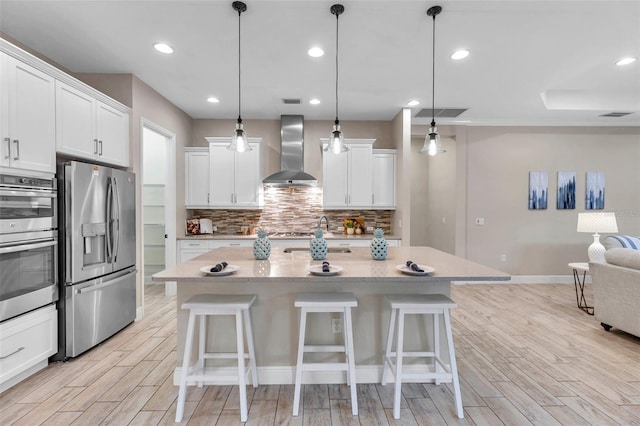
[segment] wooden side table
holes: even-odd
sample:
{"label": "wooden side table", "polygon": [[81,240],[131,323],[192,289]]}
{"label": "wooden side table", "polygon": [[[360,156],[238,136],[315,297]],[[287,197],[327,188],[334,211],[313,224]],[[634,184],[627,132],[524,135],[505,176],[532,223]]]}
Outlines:
{"label": "wooden side table", "polygon": [[[568,263],[568,265],[573,271],[574,281],[574,285],[576,293],[576,299],[578,307],[585,312],[590,315],[594,315],[594,307],[587,305],[586,300],[584,294],[584,288],[586,275],[589,271],[589,264],[585,262],[574,262],[572,263]],[[582,271],[582,279],[579,277]]]}

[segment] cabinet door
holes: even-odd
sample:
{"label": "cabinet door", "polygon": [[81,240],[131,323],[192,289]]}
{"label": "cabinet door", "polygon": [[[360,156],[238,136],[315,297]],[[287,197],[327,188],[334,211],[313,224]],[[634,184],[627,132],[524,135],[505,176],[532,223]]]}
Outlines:
{"label": "cabinet door", "polygon": [[235,198],[234,183],[234,152],[227,149],[225,144],[210,144],[209,151],[209,155],[210,167],[209,171],[210,175],[210,200],[209,204],[213,207],[233,207]]}
{"label": "cabinet door", "polygon": [[323,152],[323,208],[343,208],[347,207],[348,199],[347,187],[348,181],[348,161],[349,157],[348,153],[335,154],[331,152]]}
{"label": "cabinet door", "polygon": [[367,208],[371,207],[372,201],[372,146],[367,144],[365,145],[350,145],[349,157],[348,176],[349,187],[348,194],[348,203],[349,207],[362,207]]}
{"label": "cabinet door", "polygon": [[209,204],[209,191],[210,179],[209,172],[210,164],[208,151],[185,152],[185,203],[187,208],[202,207],[207,207]]}
{"label": "cabinet door", "polygon": [[252,150],[240,153],[235,153],[235,193],[234,198],[236,207],[248,208],[260,206],[261,191],[262,187],[260,172],[260,144],[251,144]]}
{"label": "cabinet door", "polygon": [[372,177],[373,187],[373,209],[395,209],[395,171],[396,155],[391,153],[373,153]]}
{"label": "cabinet door", "polygon": [[97,160],[107,163],[127,167],[129,164],[129,115],[100,102],[96,100],[96,108],[97,122],[96,120],[97,131],[98,147]]}
{"label": "cabinet door", "polygon": [[94,160],[98,153],[98,140],[96,136],[96,110],[95,106],[96,100],[92,97],[60,81],[56,81],[56,148],[57,152],[83,158]]}
{"label": "cabinet door", "polygon": [[2,165],[24,169],[55,173],[55,82],[54,78],[14,58],[2,54],[3,79],[2,96],[7,98],[2,102],[3,114],[2,136],[3,140]]}

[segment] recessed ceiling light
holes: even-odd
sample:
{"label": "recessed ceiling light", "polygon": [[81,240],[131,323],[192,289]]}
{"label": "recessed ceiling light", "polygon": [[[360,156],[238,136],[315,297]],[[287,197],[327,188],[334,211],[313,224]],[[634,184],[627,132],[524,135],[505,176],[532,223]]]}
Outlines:
{"label": "recessed ceiling light", "polygon": [[468,50],[464,49],[461,49],[456,51],[451,55],[451,59],[456,60],[460,60],[465,58],[468,56],[470,52]]}
{"label": "recessed ceiling light", "polygon": [[320,100],[315,98],[309,101],[309,103],[313,105],[317,105],[320,104]]}
{"label": "recessed ceiling light", "polygon": [[154,43],[154,48],[158,51],[165,54],[169,54],[173,53],[173,48],[172,48],[168,45],[164,43],[156,43],[155,45]]}
{"label": "recessed ceiling light", "polygon": [[620,66],[625,65],[631,64],[631,63],[635,62],[637,58],[635,57],[625,57],[616,62],[616,65]]}
{"label": "recessed ceiling light", "polygon": [[308,55],[312,57],[320,57],[324,55],[324,51],[319,47],[313,47],[308,50]]}
{"label": "recessed ceiling light", "polygon": [[212,103],[219,103],[219,99],[215,97],[212,96],[207,98],[207,102]]}
{"label": "recessed ceiling light", "polygon": [[409,101],[407,105],[411,107],[419,105],[420,102],[417,100],[412,100],[410,101]]}

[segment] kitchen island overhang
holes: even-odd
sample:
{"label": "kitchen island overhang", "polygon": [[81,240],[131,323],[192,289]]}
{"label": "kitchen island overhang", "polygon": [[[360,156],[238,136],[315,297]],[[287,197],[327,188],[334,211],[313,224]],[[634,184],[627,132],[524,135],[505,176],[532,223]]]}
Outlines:
{"label": "kitchen island overhang", "polygon": [[[510,275],[429,247],[390,247],[387,259],[382,261],[372,259],[367,248],[351,248],[351,253],[329,253],[326,259],[330,264],[343,267],[342,273],[332,276],[315,276],[308,271],[311,265],[320,265],[322,261],[312,259],[308,252],[284,253],[284,249],[274,248],[268,260],[255,260],[251,248],[220,248],[153,275],[153,281],[177,281],[177,366],[182,363],[188,314],[180,308],[184,301],[195,294],[209,293],[224,294],[255,294],[258,298],[251,310],[260,384],[291,384],[294,380],[297,346],[299,313],[294,306],[295,294],[301,292],[353,292],[358,300],[358,307],[353,309],[353,321],[357,382],[362,383],[380,382],[384,345],[387,334],[390,311],[384,300],[384,294],[443,294],[449,296],[451,281],[508,281]],[[234,324],[232,319],[217,318],[213,327],[209,327],[208,340],[215,341],[214,350],[235,350]],[[340,342],[343,333],[333,333],[332,321],[328,314],[308,322],[307,335],[311,340],[329,343]],[[424,320],[407,321],[407,337],[407,344],[424,345],[425,332],[429,329]],[[410,276],[402,273],[396,268],[408,260],[435,268],[434,273],[424,276]],[[212,266],[223,261],[239,267],[238,271],[226,276],[206,276],[199,270],[206,266]],[[343,373],[315,375],[308,373],[304,382],[323,383],[344,382]]]}

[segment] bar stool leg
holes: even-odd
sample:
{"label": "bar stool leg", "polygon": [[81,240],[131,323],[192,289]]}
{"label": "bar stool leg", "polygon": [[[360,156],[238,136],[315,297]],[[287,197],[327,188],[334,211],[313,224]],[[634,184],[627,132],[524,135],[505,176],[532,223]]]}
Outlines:
{"label": "bar stool leg", "polygon": [[344,312],[346,333],[348,337],[345,341],[348,361],[348,375],[350,382],[352,406],[352,413],[354,416],[358,415],[357,388],[356,384],[354,352],[352,328],[351,308],[345,308]]}
{"label": "bar stool leg", "polygon": [[306,316],[307,312],[305,308],[301,308],[300,327],[299,333],[298,350],[295,384],[294,393],[293,416],[298,416],[299,412],[300,398],[302,374],[302,368],[304,352],[304,346],[306,323]]}
{"label": "bar stool leg", "polygon": [[[345,351],[345,356],[347,364],[349,365],[350,354],[348,342],[349,341],[347,321],[346,317],[346,313],[349,308],[343,308],[343,325],[342,329],[343,339]],[[346,373],[346,381],[348,386],[351,386],[351,378],[348,370]]]}
{"label": "bar stool leg", "polygon": [[[440,328],[439,323],[439,319],[440,313],[435,313],[431,316],[433,319],[433,325],[434,347],[434,372],[437,373],[441,370],[440,364],[439,364],[438,360],[440,360],[440,338],[439,334]],[[441,380],[436,377],[435,382],[436,386],[441,384]]]}
{"label": "bar stool leg", "polygon": [[[204,367],[205,359],[204,355],[206,347],[206,321],[207,319],[206,315],[199,315],[199,337],[198,354],[198,358],[196,368],[204,372]],[[197,387],[202,388],[204,383],[203,381],[198,381]]]}
{"label": "bar stool leg", "polygon": [[181,374],[175,421],[180,422],[183,416],[186,392],[186,384],[191,354],[191,350],[193,342],[195,315],[194,311],[190,311],[187,330],[187,337],[184,354],[183,355],[183,362]]}
{"label": "bar stool leg", "polygon": [[450,365],[454,389],[456,408],[458,418],[462,419],[464,417],[459,380],[453,340],[450,316],[450,310],[445,308],[444,313],[445,327],[447,336],[448,346],[450,357]]}
{"label": "bar stool leg", "polygon": [[258,388],[258,379],[256,363],[254,344],[251,319],[249,310],[243,310],[246,331],[247,333],[247,341],[249,356],[249,362],[252,375],[252,384],[254,388]]}
{"label": "bar stool leg", "polygon": [[391,308],[391,315],[389,325],[385,355],[385,359],[383,361],[382,385],[386,385],[388,381],[387,379],[390,368],[388,364],[391,356],[392,350],[392,346],[394,335],[395,329],[396,309]]}
{"label": "bar stool leg", "polygon": [[246,422],[248,417],[246,387],[244,352],[244,342],[243,333],[242,314],[240,310],[236,310],[236,322],[237,344],[238,375],[239,385],[240,412],[241,422]]}
{"label": "bar stool leg", "polygon": [[397,337],[396,360],[396,376],[395,381],[394,404],[393,413],[394,419],[400,419],[400,411],[401,391],[402,377],[403,355],[404,320],[404,311],[400,309],[398,313],[398,333]]}

